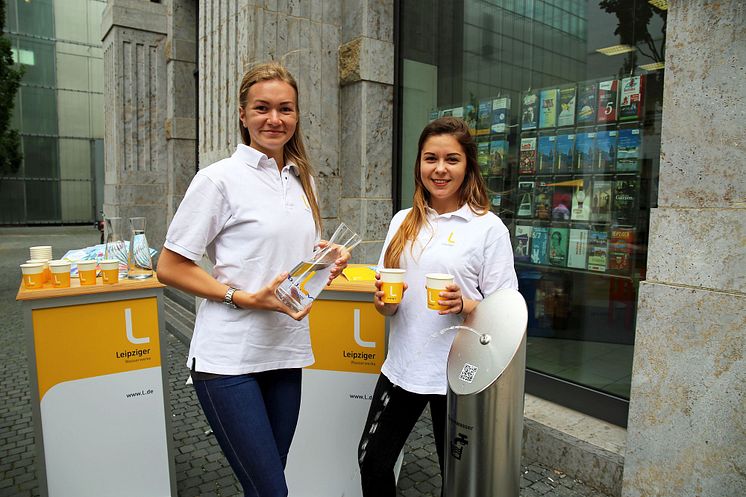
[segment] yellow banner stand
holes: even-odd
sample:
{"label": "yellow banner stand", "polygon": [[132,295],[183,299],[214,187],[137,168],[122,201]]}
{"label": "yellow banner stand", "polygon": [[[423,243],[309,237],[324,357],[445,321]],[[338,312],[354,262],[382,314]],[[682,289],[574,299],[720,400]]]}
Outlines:
{"label": "yellow banner stand", "polygon": [[73,279],[70,288],[20,289],[16,299],[23,302],[29,354],[29,374],[39,467],[39,482],[42,497],[104,497],[109,496],[176,497],[176,490],[168,402],[167,361],[160,333],[164,328],[161,298],[163,285],[154,277],[146,280],[125,280],[113,285],[103,285],[100,278],[95,286],[80,286],[77,279]]}
{"label": "yellow banner stand", "polygon": [[387,333],[387,322],[374,308],[372,294],[376,291],[372,281],[346,281],[345,276],[340,276],[316,300],[309,315],[312,345],[316,363],[303,371],[302,398],[299,422],[289,455],[286,472],[290,496],[317,497],[341,496],[352,497],[361,496],[357,446],[365,423],[376,381],[385,357]]}

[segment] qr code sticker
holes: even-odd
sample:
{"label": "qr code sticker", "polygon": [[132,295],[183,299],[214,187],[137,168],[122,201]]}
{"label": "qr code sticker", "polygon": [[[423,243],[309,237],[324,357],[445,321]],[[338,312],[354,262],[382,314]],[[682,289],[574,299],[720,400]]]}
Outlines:
{"label": "qr code sticker", "polygon": [[478,367],[467,363],[465,363],[461,372],[459,376],[459,379],[465,382],[470,383],[474,380]]}

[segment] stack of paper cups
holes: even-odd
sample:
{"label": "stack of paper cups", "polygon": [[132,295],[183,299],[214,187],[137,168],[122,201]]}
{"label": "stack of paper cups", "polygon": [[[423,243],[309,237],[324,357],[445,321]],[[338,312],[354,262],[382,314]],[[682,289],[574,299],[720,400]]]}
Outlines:
{"label": "stack of paper cups", "polygon": [[52,246],[35,246],[30,248],[30,259],[40,259],[49,261],[53,259],[52,252]]}
{"label": "stack of paper cups", "polygon": [[27,261],[28,264],[32,261],[37,262],[44,262],[43,279],[44,283],[51,281],[51,274],[50,270],[48,266],[48,262],[53,259],[52,254],[52,246],[34,246],[30,248],[30,261]]}

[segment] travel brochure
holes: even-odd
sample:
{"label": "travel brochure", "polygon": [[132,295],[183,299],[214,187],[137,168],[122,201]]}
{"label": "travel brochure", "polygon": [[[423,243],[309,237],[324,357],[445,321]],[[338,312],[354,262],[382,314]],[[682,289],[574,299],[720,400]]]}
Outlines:
{"label": "travel brochure", "polygon": [[589,233],[588,252],[587,269],[599,272],[605,272],[607,268],[608,258],[608,231],[592,230]]}
{"label": "travel brochure", "polygon": [[517,217],[538,220],[589,222],[596,224],[633,227],[637,225],[637,216],[639,208],[639,197],[640,181],[636,175],[599,175],[595,176],[571,177],[555,176],[541,177],[523,176],[519,177],[516,192]]}
{"label": "travel brochure", "polygon": [[[519,123],[521,131],[595,125],[606,125],[618,122],[639,121],[643,118],[645,77],[641,75],[618,79],[580,82],[576,85],[566,85],[526,91],[520,98]],[[460,106],[439,108],[431,110],[428,115],[430,121],[439,117],[450,116],[462,118],[466,121],[475,136],[505,133],[509,132],[511,105],[510,97],[498,96],[479,100],[473,99]]]}
{"label": "travel brochure", "polygon": [[641,119],[643,112],[643,90],[644,80],[642,76],[635,76],[622,79],[621,82],[619,96],[619,121],[632,121]]}
{"label": "travel brochure", "polygon": [[576,98],[576,90],[575,85],[571,87],[561,88],[559,91],[559,112],[557,120],[557,126],[571,126],[575,124]]}
{"label": "travel brochure", "polygon": [[576,134],[563,131],[557,133],[553,131],[540,133],[530,132],[521,134],[519,158],[519,174],[560,174],[564,173],[587,174],[622,172],[639,172],[641,163],[642,133],[641,128],[580,128]]}
{"label": "travel brochure", "polygon": [[598,84],[598,109],[596,119],[598,123],[607,123],[616,121],[617,117],[617,106],[618,80],[614,79],[614,80],[603,81]]}
{"label": "travel brochure", "polygon": [[543,129],[556,127],[557,123],[557,107],[558,89],[554,88],[541,91],[540,96],[539,128]]}
{"label": "travel brochure", "polygon": [[644,93],[645,81],[644,76],[633,76],[627,78],[580,82],[576,85],[547,88],[526,92],[523,97],[521,115],[521,131],[572,126],[584,126],[598,124],[610,124],[620,121],[637,121],[642,119],[644,107]]}
{"label": "travel brochure", "polygon": [[[445,116],[464,118],[476,141],[479,166],[486,183],[491,206],[497,213],[505,205],[517,220],[513,228],[513,250],[517,262],[624,275],[628,275],[635,269],[634,248],[638,229],[643,158],[644,76],[611,78],[525,91],[516,101],[507,96],[473,99],[463,105],[432,110],[428,116],[430,120]],[[515,127],[511,134],[511,117]]]}
{"label": "travel brochure", "polygon": [[536,165],[537,153],[536,149],[537,139],[536,137],[521,138],[519,162],[519,174],[534,174],[536,170]]}
{"label": "travel brochure", "polygon": [[636,232],[634,228],[615,228],[610,230],[598,229],[588,225],[581,227],[553,226],[541,226],[518,222],[515,227],[513,242],[514,257],[516,262],[562,267],[623,275],[629,275],[634,268],[634,247]]}
{"label": "travel brochure", "polygon": [[537,153],[538,151],[536,174],[551,174],[555,168],[556,156],[556,136],[552,134],[548,135],[540,135],[538,138]]}
{"label": "travel brochure", "polygon": [[477,144],[477,158],[481,173],[487,181],[490,176],[498,176],[504,174],[508,164],[508,153],[509,141],[501,139],[495,139],[488,141],[486,139],[478,139]]}
{"label": "travel brochure", "polygon": [[630,228],[618,228],[612,230],[610,233],[608,248],[609,255],[608,258],[608,270],[615,273],[628,274],[634,265],[633,260],[634,250],[633,252],[635,237],[635,230]]}
{"label": "travel brochure", "polygon": [[509,124],[508,118],[510,110],[511,100],[506,97],[492,99],[492,106],[491,113],[492,111],[491,127],[490,131],[494,134],[503,133],[507,132]]}
{"label": "travel brochure", "polygon": [[593,124],[595,120],[597,101],[597,85],[593,82],[586,82],[578,84],[577,113],[577,121],[578,125],[584,125]]}
{"label": "travel brochure", "polygon": [[633,268],[632,255],[639,209],[639,178],[633,174],[620,175],[570,176],[525,176],[518,179],[516,202],[517,208],[513,242],[517,262],[546,265],[620,274],[629,274]]}

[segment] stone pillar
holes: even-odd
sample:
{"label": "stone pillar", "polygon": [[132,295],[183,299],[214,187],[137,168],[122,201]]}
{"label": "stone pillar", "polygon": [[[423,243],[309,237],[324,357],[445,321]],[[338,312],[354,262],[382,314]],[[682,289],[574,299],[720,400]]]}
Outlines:
{"label": "stone pillar", "polygon": [[166,213],[167,183],[169,164],[165,130],[166,118],[167,69],[164,48],[168,26],[166,5],[142,0],[109,0],[102,22],[105,74],[104,98],[105,106],[105,164],[104,209],[105,215],[122,217],[145,216],[148,224],[147,228],[148,240],[153,248],[159,249],[164,239],[167,223]]}
{"label": "stone pillar", "polygon": [[377,263],[392,213],[393,131],[394,36],[394,0],[350,0],[343,2],[342,13],[343,22],[342,45],[339,50],[341,97],[341,137],[342,141],[340,218],[363,236],[364,242],[354,251],[353,262]]}
{"label": "stone pillar", "polygon": [[746,131],[743,117],[746,112],[746,5],[739,0],[669,2],[658,207],[651,211],[647,280],[640,287],[623,488],[624,497],[671,496],[681,497],[746,495],[746,430],[744,405],[746,378],[746,178],[743,173],[746,162]]}
{"label": "stone pillar", "polygon": [[339,46],[342,0],[291,1],[204,0],[199,2],[199,90],[201,95],[199,113],[199,149],[200,167],[204,167],[233,153],[237,144],[241,142],[238,126],[238,91],[242,75],[255,63],[276,60],[283,62],[297,80],[299,87],[300,126],[311,161],[316,171],[321,210],[326,234],[336,226],[338,217],[339,192],[341,183],[339,163],[340,147],[340,117],[337,54]]}
{"label": "stone pillar", "polygon": [[167,142],[168,169],[166,206],[167,222],[171,221],[181,200],[197,169],[197,149],[196,120],[197,102],[195,72],[197,68],[197,3],[192,1],[168,0],[166,4],[168,11],[168,28],[165,49],[167,80],[166,138]]}

